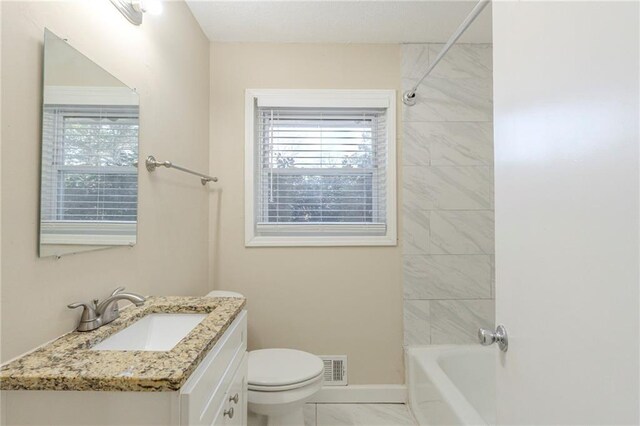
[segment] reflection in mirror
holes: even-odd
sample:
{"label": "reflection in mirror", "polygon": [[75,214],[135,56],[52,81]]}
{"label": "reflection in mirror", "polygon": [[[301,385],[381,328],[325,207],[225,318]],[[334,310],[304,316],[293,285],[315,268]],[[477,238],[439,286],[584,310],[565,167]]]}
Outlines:
{"label": "reflection in mirror", "polygon": [[40,256],[60,255],[104,248],[110,246],[132,245],[136,243],[138,184],[137,175],[139,116],[138,97],[136,93],[54,34],[45,29],[41,194],[40,231]]}

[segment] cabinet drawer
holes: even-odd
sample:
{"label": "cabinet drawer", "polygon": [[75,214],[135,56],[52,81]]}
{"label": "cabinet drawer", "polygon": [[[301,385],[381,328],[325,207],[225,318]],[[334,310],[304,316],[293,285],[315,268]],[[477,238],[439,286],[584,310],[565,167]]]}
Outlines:
{"label": "cabinet drawer", "polygon": [[242,362],[246,349],[246,311],[242,311],[230,326],[180,390],[180,416],[182,425],[211,425],[220,407],[225,405],[225,395],[231,384],[235,373]]}

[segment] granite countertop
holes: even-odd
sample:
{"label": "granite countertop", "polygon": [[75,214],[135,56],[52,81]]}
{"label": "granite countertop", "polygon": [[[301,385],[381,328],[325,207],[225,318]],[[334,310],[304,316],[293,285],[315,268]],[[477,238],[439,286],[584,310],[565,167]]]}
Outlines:
{"label": "granite countertop", "polygon": [[[121,310],[120,318],[93,331],[87,332],[71,332],[5,365],[0,368],[0,390],[60,390],[85,391],[178,391],[202,360],[241,311],[246,303],[244,298],[178,297],[149,297],[141,307],[132,306]],[[129,351],[89,350],[91,347],[150,313],[206,313],[210,314],[170,351]]]}

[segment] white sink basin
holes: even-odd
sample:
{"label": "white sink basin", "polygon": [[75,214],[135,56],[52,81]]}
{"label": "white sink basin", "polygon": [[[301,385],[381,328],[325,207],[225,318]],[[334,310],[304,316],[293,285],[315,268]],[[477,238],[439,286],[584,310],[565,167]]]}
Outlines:
{"label": "white sink basin", "polygon": [[208,314],[196,314],[154,313],[146,316],[94,346],[90,350],[144,351],[169,351],[204,319]]}

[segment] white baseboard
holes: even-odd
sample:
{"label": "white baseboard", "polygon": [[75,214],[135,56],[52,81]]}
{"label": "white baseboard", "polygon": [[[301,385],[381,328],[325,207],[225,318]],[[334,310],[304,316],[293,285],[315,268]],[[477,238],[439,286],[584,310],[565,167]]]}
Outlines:
{"label": "white baseboard", "polygon": [[345,386],[325,386],[307,402],[316,403],[406,403],[407,399],[407,389],[405,385],[349,385]]}

